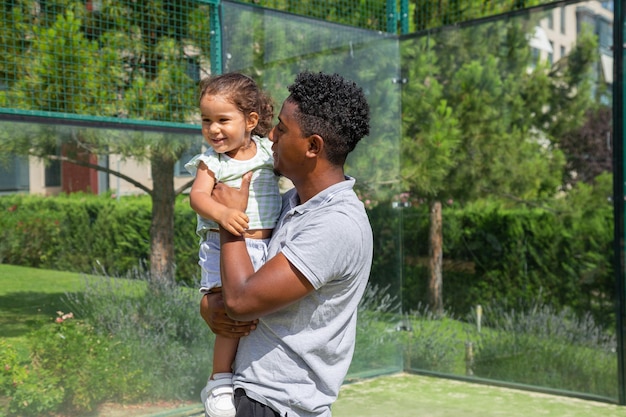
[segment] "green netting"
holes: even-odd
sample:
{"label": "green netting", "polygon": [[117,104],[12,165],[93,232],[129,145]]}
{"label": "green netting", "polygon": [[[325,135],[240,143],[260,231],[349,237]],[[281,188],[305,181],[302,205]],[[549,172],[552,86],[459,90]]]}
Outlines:
{"label": "green netting", "polygon": [[210,72],[210,5],[206,2],[188,0],[139,2],[122,0],[81,1],[69,0],[43,1],[15,0],[4,3],[0,11],[0,107],[23,110],[178,123],[193,123],[196,104],[195,87],[200,77]]}
{"label": "green netting", "polygon": [[[222,72],[218,0],[90,0],[8,0],[0,8],[0,112],[6,115],[35,113],[51,117],[88,116],[107,121],[145,121],[179,125],[193,125],[196,121],[195,85],[200,78],[212,72]],[[438,1],[378,0],[304,1],[276,0],[241,2],[368,30],[394,33],[419,30],[453,23],[535,5],[539,0],[521,1]],[[240,33],[249,33],[245,27],[233,29]]]}
{"label": "green netting", "polygon": [[373,30],[392,32],[402,31],[404,33],[417,31],[452,24],[512,11],[519,10],[551,2],[544,0],[404,0],[337,0],[333,1],[319,0],[271,0],[267,1],[253,0],[243,0],[242,3],[247,3],[332,22]]}

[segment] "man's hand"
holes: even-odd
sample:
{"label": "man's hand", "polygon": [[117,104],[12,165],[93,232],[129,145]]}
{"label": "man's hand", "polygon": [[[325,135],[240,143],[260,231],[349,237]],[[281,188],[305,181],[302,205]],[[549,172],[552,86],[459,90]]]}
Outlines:
{"label": "man's hand", "polygon": [[224,184],[218,182],[215,186],[211,194],[214,200],[222,204],[227,207],[245,212],[248,204],[249,189],[252,176],[252,172],[247,172],[242,178],[241,187],[239,190],[231,188]]}
{"label": "man's hand", "polygon": [[231,319],[225,312],[223,300],[221,292],[220,293],[207,294],[201,298],[200,311],[202,317],[206,322],[213,333],[232,338],[239,338],[247,335],[256,328],[258,320],[250,321],[236,321]]}

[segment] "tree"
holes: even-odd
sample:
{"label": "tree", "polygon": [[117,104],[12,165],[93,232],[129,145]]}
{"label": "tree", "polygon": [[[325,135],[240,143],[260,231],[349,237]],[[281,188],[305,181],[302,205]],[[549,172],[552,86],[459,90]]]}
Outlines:
{"label": "tree", "polygon": [[339,6],[334,2],[314,0],[265,0],[261,2],[258,0],[244,0],[244,3],[259,4],[265,7],[292,13],[296,15],[304,15],[311,18],[378,31],[386,31],[386,2],[378,0],[345,0],[341,1]]}
{"label": "tree", "polygon": [[592,104],[588,74],[593,62],[593,39],[583,33],[567,62],[560,63],[557,69],[542,65],[530,72],[530,50],[527,39],[534,22],[524,17],[486,23],[452,31],[435,32],[428,37],[406,40],[402,46],[403,71],[408,81],[403,92],[403,142],[402,179],[404,190],[430,203],[431,209],[429,305],[434,312],[441,313],[443,309],[441,294],[441,258],[443,240],[441,234],[441,201],[462,203],[486,197],[513,198],[517,201],[532,201],[553,196],[559,188],[565,161],[558,144],[564,126],[575,124],[577,115]]}
{"label": "tree", "polygon": [[427,1],[419,0],[410,0],[412,15],[411,21],[417,31],[455,24],[511,11],[516,10],[520,10],[541,4],[546,2],[540,0],[518,0],[511,2],[485,1],[481,0],[451,1],[431,0]]}
{"label": "tree", "polygon": [[587,110],[584,119],[584,124],[579,128],[565,133],[560,141],[560,146],[566,157],[567,161],[564,184],[572,186],[581,181],[591,185],[600,174],[612,172],[612,109],[606,105]]}
{"label": "tree", "polygon": [[401,176],[405,190],[430,200],[429,267],[430,272],[428,301],[430,309],[438,315],[444,314],[442,289],[443,281],[441,268],[443,253],[443,248],[441,203],[439,197],[445,178],[456,163],[455,155],[460,145],[461,133],[458,127],[458,119],[453,115],[452,108],[443,95],[443,86],[433,74],[437,74],[437,65],[436,56],[430,48],[426,39],[419,39],[412,45],[405,45],[402,51],[403,73],[407,78],[407,84],[402,93],[403,111],[403,126]]}
{"label": "tree", "polygon": [[[15,27],[2,27],[1,37],[14,39],[13,44],[22,45],[25,52],[14,67],[9,88],[0,94],[0,105],[25,110],[53,112],[64,118],[82,115],[140,120],[162,123],[161,133],[128,129],[126,124],[109,123],[112,129],[102,130],[77,127],[29,126],[14,132],[4,132],[0,145],[3,154],[31,155],[49,160],[57,159],[109,173],[133,184],[151,196],[153,204],[151,231],[150,276],[157,284],[174,281],[173,212],[175,197],[191,184],[175,190],[173,185],[174,165],[187,149],[200,143],[199,129],[186,127],[172,128],[170,124],[193,122],[196,112],[196,83],[203,63],[208,62],[210,33],[208,7],[189,0],[149,1],[115,0],[97,3],[72,0],[22,1],[17,0],[10,11]],[[120,172],[93,162],[89,155],[111,155],[149,162],[154,186],[149,188]],[[178,135],[168,134],[172,129],[183,133]]]}

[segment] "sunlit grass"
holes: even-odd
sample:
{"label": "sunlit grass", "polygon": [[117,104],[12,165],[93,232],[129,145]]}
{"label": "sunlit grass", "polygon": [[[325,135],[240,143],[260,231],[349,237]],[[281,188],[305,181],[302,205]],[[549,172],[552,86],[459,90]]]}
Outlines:
{"label": "sunlit grass", "polygon": [[456,381],[449,379],[399,373],[395,375],[365,380],[359,383],[344,385],[333,408],[333,417],[383,417],[390,416],[413,417],[446,417],[450,416],[471,417],[495,417],[499,416],[514,417],[540,416],[547,417],[626,417],[626,407],[605,403],[506,388]]}
{"label": "sunlit grass", "polygon": [[63,310],[64,306],[61,300],[66,293],[80,291],[84,288],[84,279],[80,274],[0,264],[0,333],[2,337],[12,339],[11,342],[17,345],[21,344],[26,334],[46,323],[52,322],[56,316],[56,311]]}

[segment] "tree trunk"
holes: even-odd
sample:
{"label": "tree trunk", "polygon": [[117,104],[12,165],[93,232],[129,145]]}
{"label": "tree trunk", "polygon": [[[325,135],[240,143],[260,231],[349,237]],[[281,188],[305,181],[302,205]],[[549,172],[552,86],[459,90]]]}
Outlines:
{"label": "tree trunk", "polygon": [[439,316],[443,316],[442,283],[442,253],[443,249],[442,222],[442,206],[440,201],[435,201],[431,204],[430,211],[429,253],[429,269],[430,273],[429,286],[429,306],[431,311]]}
{"label": "tree trunk", "polygon": [[151,171],[153,178],[152,201],[152,219],[150,233],[151,244],[150,263],[150,279],[153,283],[163,285],[175,283],[174,227],[174,206],[175,202],[174,179],[174,167],[176,161],[170,158],[158,156],[154,156],[151,160]]}

